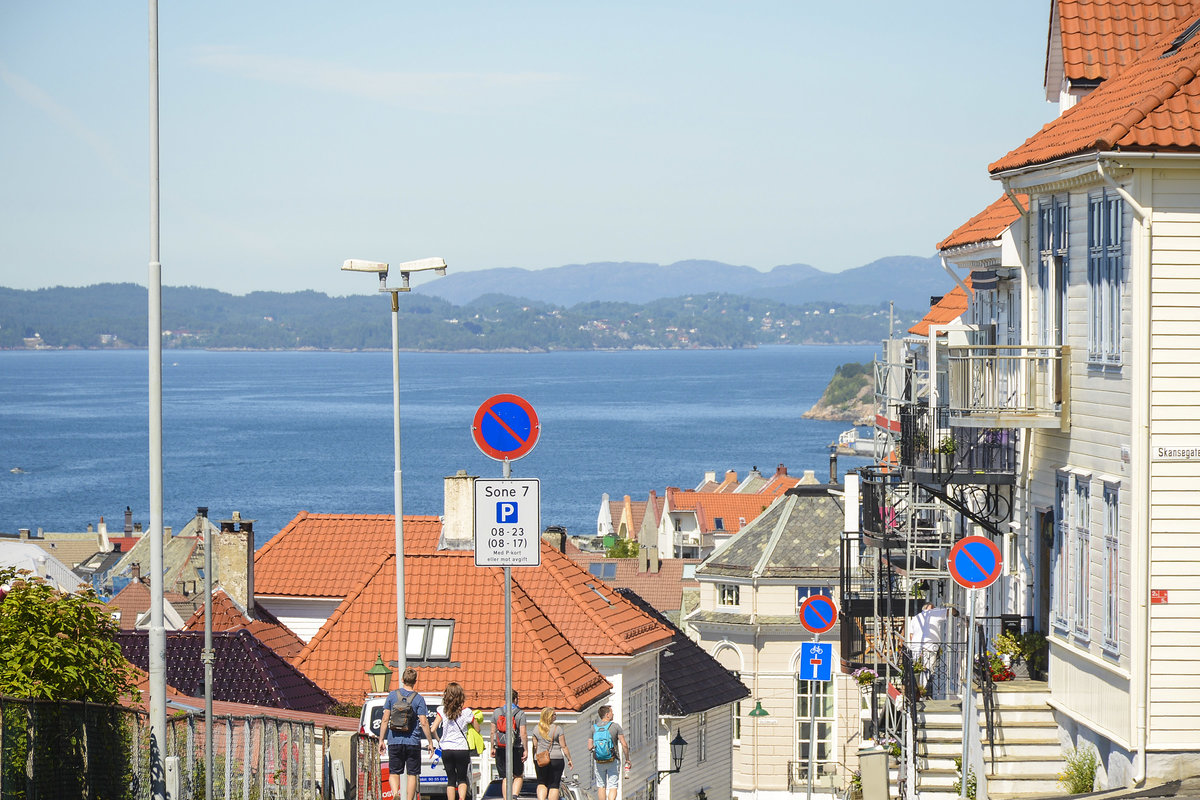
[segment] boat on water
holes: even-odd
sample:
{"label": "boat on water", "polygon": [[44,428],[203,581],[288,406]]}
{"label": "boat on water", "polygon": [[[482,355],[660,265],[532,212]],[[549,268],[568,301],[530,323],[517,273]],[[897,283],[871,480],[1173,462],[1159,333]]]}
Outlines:
{"label": "boat on water", "polygon": [[874,455],[874,439],[872,434],[864,434],[857,428],[851,428],[841,433],[836,440],[829,445],[830,450],[840,456],[849,456],[870,457]]}
{"label": "boat on water", "polygon": [[10,472],[14,474],[24,474],[26,471],[19,467],[15,467],[11,469],[10,468]]}

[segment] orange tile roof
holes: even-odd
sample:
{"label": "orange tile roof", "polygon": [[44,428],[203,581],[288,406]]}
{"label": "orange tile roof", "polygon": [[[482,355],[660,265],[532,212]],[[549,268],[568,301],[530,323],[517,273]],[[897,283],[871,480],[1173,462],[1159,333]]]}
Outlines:
{"label": "orange tile roof", "polygon": [[710,532],[715,531],[715,520],[721,518],[723,525],[723,532],[735,533],[759,515],[771,502],[770,497],[760,494],[712,493],[688,491],[667,487],[667,499],[672,511],[695,511],[701,531]]}
{"label": "orange tile roof", "polygon": [[786,490],[794,487],[799,484],[799,478],[783,473],[783,474],[774,474],[764,487],[756,494],[760,497],[773,499],[783,494]]}
{"label": "orange tile roof", "polygon": [[[222,588],[214,591],[212,602],[213,610],[212,631],[233,631],[244,629],[283,658],[292,661],[304,647],[304,643],[300,638],[265,609],[257,608],[258,619],[251,620],[242,608],[230,598]],[[189,631],[204,630],[205,610],[202,604],[185,623],[184,629]]]}
{"label": "orange tile roof", "polygon": [[[934,305],[921,321],[909,329],[909,333],[919,336],[928,336],[930,327],[947,324],[960,317],[966,312],[968,305],[968,296],[961,286],[956,285],[952,291],[945,295]],[[969,276],[963,280],[970,287],[970,280]]]}
{"label": "orange tile roof", "polygon": [[[151,603],[150,588],[140,580],[131,580],[129,584],[108,601],[106,605],[113,611],[120,613],[119,624],[121,630],[134,630],[139,615],[149,610]],[[191,602],[189,598],[179,593],[167,590],[163,595],[165,600],[178,610],[183,607],[185,613]]]}
{"label": "orange tile roof", "polygon": [[[312,515],[302,511],[280,532],[255,553],[255,594],[264,596],[345,597],[360,581],[362,576],[376,561],[380,553],[393,551],[395,542],[393,515]],[[414,539],[432,536],[435,547],[440,528],[440,518],[433,516],[406,516],[404,520],[405,547],[408,552]],[[321,522],[317,525],[308,524],[309,516],[317,516]]]}
{"label": "orange tile roof", "polygon": [[[967,245],[984,243],[998,239],[1010,225],[1019,218],[1020,214],[1006,195],[1002,196],[956,229],[947,237],[937,244],[937,250],[942,251]],[[1017,199],[1028,208],[1028,195],[1017,194]]]}
{"label": "orange tile roof", "polygon": [[[1165,55],[1174,38],[1186,27],[1182,25],[1156,40],[1140,58],[1002,158],[990,165],[989,170],[994,174],[1084,153],[1117,150],[1144,151],[1153,150],[1200,151],[1200,61],[1200,36],[1194,36],[1170,55]],[[1200,18],[1194,14],[1185,21],[1190,24]]]}
{"label": "orange tile roof", "polygon": [[616,558],[610,559],[599,553],[585,553],[580,551],[570,556],[584,567],[593,563],[615,564],[615,577],[607,583],[617,589],[629,589],[662,614],[677,614],[681,610],[684,587],[699,587],[699,582],[694,578],[684,580],[683,573],[685,565],[696,565],[700,563],[700,559],[664,559],[660,561],[659,572],[640,572],[638,558]]}
{"label": "orange tile roof", "polygon": [[[388,652],[395,643],[395,577],[392,516],[301,515],[271,540],[271,559],[256,558],[256,584],[261,570],[272,595],[293,596],[344,597],[343,602],[295,660],[296,665],[339,699],[360,701],[366,687],[364,674],[379,652]],[[602,655],[631,655],[670,641],[671,633],[547,543],[541,542],[541,568],[513,569],[514,680],[525,704],[578,710],[612,688],[585,658]],[[441,530],[437,518],[405,517],[406,615],[411,619],[455,619],[453,666],[422,666],[426,679],[423,689],[461,678],[477,705],[499,705],[503,690],[503,570],[476,567],[470,550],[437,550]],[[330,565],[331,553],[349,534],[357,541],[375,541],[375,553],[352,562]],[[353,572],[352,585],[339,595],[348,580],[337,572]]]}
{"label": "orange tile roof", "polygon": [[1060,39],[1065,77],[1073,82],[1105,80],[1111,78],[1136,59],[1143,50],[1158,37],[1190,15],[1194,4],[1181,0],[1058,0]]}

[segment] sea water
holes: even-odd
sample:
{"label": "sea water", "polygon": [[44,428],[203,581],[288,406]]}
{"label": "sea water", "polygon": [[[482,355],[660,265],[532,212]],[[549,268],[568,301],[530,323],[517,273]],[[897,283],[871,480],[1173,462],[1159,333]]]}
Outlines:
{"label": "sea water", "polygon": [[[478,407],[493,394],[510,393],[527,398],[540,418],[540,438],[532,453],[512,463],[512,477],[541,479],[542,525],[565,525],[571,534],[593,534],[602,498],[645,500],[650,490],[696,487],[707,471],[736,470],[740,479],[754,466],[768,476],[782,463],[793,476],[811,468],[822,481],[828,477],[828,446],[848,423],[805,420],[800,415],[817,401],[838,364],[870,361],[878,348],[863,346],[777,346],[746,350],[720,350],[457,354],[401,353],[400,366],[403,507],[405,514],[442,514],[443,478],[462,470],[481,477],[502,477],[502,464],[483,455],[472,442],[471,424]],[[390,353],[165,351],[163,355],[163,464],[164,524],[178,530],[204,505],[214,519],[229,518],[234,510],[254,523],[259,547],[298,513],[392,513],[393,507],[392,369]],[[81,531],[104,516],[110,529],[121,529],[127,505],[136,521],[149,525],[148,355],[145,351],[0,351],[0,530]],[[865,463],[864,459],[842,458],[841,471]]]}

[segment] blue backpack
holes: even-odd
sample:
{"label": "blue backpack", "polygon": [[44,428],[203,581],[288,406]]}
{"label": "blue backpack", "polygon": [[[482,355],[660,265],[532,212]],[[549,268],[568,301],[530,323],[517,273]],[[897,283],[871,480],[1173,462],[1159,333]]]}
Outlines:
{"label": "blue backpack", "polygon": [[593,753],[594,759],[598,762],[610,762],[615,758],[613,737],[609,734],[609,728],[612,724],[611,720],[601,725],[594,725],[593,736]]}

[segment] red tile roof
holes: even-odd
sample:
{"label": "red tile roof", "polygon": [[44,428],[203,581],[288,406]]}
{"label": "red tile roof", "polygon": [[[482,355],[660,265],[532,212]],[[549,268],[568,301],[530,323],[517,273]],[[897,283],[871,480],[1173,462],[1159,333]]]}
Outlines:
{"label": "red tile roof", "polygon": [[[959,227],[937,245],[937,249],[941,251],[972,244],[978,244],[993,241],[999,238],[1009,226],[1019,218],[1020,214],[1007,196],[1003,195]],[[1028,208],[1028,195],[1018,194],[1017,199]]]}
{"label": "red tile roof", "polygon": [[[909,333],[919,336],[928,336],[930,327],[947,324],[960,317],[966,312],[968,305],[968,298],[961,286],[956,285],[952,291],[944,296],[935,304],[920,322],[910,328]],[[969,276],[963,280],[970,287],[970,280]]]}
{"label": "red tile roof", "polygon": [[[134,630],[138,616],[149,610],[151,602],[150,588],[141,580],[131,580],[129,584],[106,603],[110,611],[120,613],[119,624],[121,630]],[[190,607],[191,599],[175,591],[164,591],[163,598],[183,615]]]}
{"label": "red tile roof", "polygon": [[716,519],[722,519],[722,532],[735,533],[759,515],[771,502],[771,496],[760,494],[715,493],[689,491],[668,487],[667,498],[671,511],[691,511],[695,512],[700,530],[704,532],[713,532],[716,528]]}
{"label": "red tile roof", "polygon": [[1060,38],[1065,78],[1074,82],[1091,80],[1098,81],[1110,78],[1135,60],[1150,43],[1191,14],[1194,3],[1181,0],[1057,0]]}
{"label": "red tile roof", "polygon": [[[994,174],[1084,153],[1117,150],[1144,151],[1193,151],[1200,150],[1200,55],[1200,36],[1194,36],[1170,55],[1165,55],[1174,38],[1187,26],[1181,25],[1155,41],[1139,59],[1050,123],[1020,146],[989,166],[989,170]],[[1200,18],[1194,15],[1186,20],[1188,24]]]}
{"label": "red tile roof", "polygon": [[577,551],[570,556],[585,569],[593,563],[615,564],[615,578],[606,582],[615,588],[631,590],[659,612],[667,615],[680,613],[684,588],[699,588],[699,583],[694,577],[684,580],[683,575],[685,565],[696,565],[700,563],[700,559],[664,559],[660,561],[659,572],[639,572],[639,558],[607,558],[602,554]]}
{"label": "red tile roof", "polygon": [[[261,576],[273,595],[289,596],[344,597],[343,602],[294,662],[338,699],[360,701],[366,688],[365,673],[380,652],[389,652],[395,644],[395,577],[392,516],[301,515],[271,540],[271,558],[256,558],[256,584]],[[669,641],[671,633],[545,542],[541,542],[541,567],[513,569],[514,681],[524,704],[579,710],[612,688],[584,657],[604,655],[632,655]],[[460,679],[472,694],[472,703],[499,705],[503,692],[503,570],[476,567],[470,550],[437,550],[441,530],[437,518],[405,517],[405,564],[406,614],[409,619],[455,619],[452,666],[421,666],[425,688]],[[376,542],[373,554],[364,558],[365,547],[354,547],[360,558],[349,562],[341,555],[331,566],[331,553],[346,539]]]}
{"label": "red tile roof", "polygon": [[[300,638],[265,609],[260,607],[256,611],[259,618],[251,620],[242,608],[227,595],[223,589],[214,590],[212,602],[213,610],[212,631],[233,631],[245,629],[261,642],[282,657],[290,661],[294,659],[304,647],[304,643]],[[202,604],[185,623],[184,629],[191,631],[204,631],[205,611]]]}
{"label": "red tile roof", "polygon": [[[255,553],[255,594],[267,596],[344,597],[360,582],[362,575],[376,563],[381,553],[395,551],[393,515],[312,515],[302,512]],[[405,549],[411,550],[411,540],[431,537],[435,547],[440,529],[440,519],[434,516],[406,516],[404,517]],[[319,517],[319,525],[308,523],[310,516]]]}

